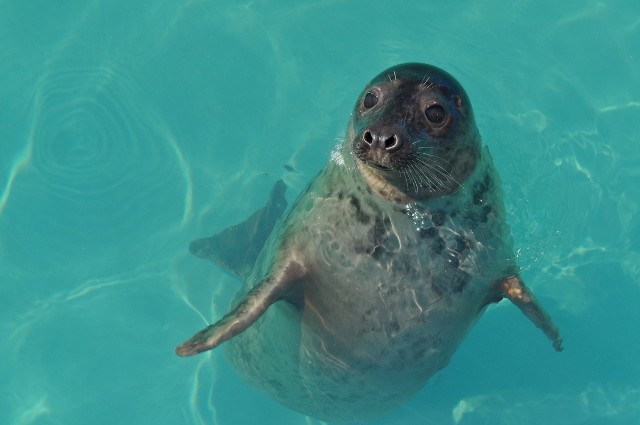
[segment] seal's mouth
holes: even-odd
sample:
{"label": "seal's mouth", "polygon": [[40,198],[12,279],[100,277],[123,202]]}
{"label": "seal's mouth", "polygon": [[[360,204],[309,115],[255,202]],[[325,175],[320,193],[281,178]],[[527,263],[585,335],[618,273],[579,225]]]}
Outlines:
{"label": "seal's mouth", "polygon": [[369,146],[358,139],[352,144],[353,153],[361,162],[374,169],[387,172],[397,171],[401,162],[401,158],[404,156],[402,152],[391,152],[380,149],[373,149]]}
{"label": "seal's mouth", "polygon": [[378,170],[385,171],[390,171],[393,169],[391,168],[377,163],[365,162],[367,165]]}
{"label": "seal's mouth", "polygon": [[403,155],[380,157],[385,163],[377,162],[377,157],[366,152],[362,156],[356,155],[359,170],[369,185],[385,197],[400,202],[410,202],[417,200],[431,198],[453,193],[463,185],[457,180],[461,173],[456,173],[454,165],[445,158],[434,153],[428,153],[426,149],[419,148],[413,151],[405,151]]}

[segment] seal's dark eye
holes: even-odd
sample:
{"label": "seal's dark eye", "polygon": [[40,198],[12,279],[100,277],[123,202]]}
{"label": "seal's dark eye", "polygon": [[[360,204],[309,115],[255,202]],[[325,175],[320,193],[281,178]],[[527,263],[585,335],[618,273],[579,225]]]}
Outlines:
{"label": "seal's dark eye", "polygon": [[446,114],[442,106],[437,104],[429,106],[425,111],[425,114],[427,118],[431,123],[436,124],[441,124],[445,121]]}
{"label": "seal's dark eye", "polygon": [[378,99],[377,95],[372,92],[367,92],[364,98],[364,100],[363,104],[366,109],[369,109],[373,107],[378,103]]}

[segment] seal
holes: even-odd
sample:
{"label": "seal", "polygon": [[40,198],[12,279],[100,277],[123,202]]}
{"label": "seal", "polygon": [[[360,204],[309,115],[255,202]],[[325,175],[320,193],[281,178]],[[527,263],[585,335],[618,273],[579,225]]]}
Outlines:
{"label": "seal", "polygon": [[[191,252],[230,268],[245,280],[230,312],[175,349],[180,356],[193,355],[224,343],[227,355],[244,378],[290,408],[322,420],[361,420],[375,417],[399,405],[419,390],[432,375],[445,366],[466,334],[489,304],[508,298],[551,339],[556,350],[563,349],[559,331],[519,277],[498,177],[487,148],[482,146],[469,98],[459,83],[446,72],[434,66],[414,63],[397,65],[379,74],[367,85],[355,104],[345,141],[335,149],[329,162],[281,219],[277,218],[286,207],[283,184],[278,181],[267,205],[246,222],[192,244]],[[225,245],[235,253],[233,262],[224,259]],[[233,246],[247,246],[242,261]]]}

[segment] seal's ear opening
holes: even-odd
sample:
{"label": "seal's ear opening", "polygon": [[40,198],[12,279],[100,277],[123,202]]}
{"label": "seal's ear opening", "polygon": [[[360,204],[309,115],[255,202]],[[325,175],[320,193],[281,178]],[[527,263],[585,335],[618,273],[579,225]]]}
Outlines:
{"label": "seal's ear opening", "polygon": [[464,104],[463,106],[463,101],[461,97],[459,96],[455,96],[454,101],[456,108],[459,112],[462,111]]}
{"label": "seal's ear opening", "polygon": [[246,220],[230,227],[210,237],[195,240],[190,245],[190,252],[200,258],[209,260],[224,269],[243,279],[250,273],[268,237],[287,207],[287,202],[285,198],[286,186],[281,178],[275,184],[270,193],[267,205],[253,214]]}

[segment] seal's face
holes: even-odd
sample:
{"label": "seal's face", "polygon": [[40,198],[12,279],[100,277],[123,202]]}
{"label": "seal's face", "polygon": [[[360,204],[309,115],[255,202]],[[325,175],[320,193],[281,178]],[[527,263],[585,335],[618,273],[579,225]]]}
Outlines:
{"label": "seal's face", "polygon": [[367,85],[356,103],[349,129],[352,150],[359,168],[368,183],[382,195],[397,202],[406,202],[425,199],[454,193],[474,169],[479,154],[480,138],[476,128],[470,103],[466,94],[458,82],[444,71],[432,66],[423,64],[403,64],[388,69],[377,76]]}

